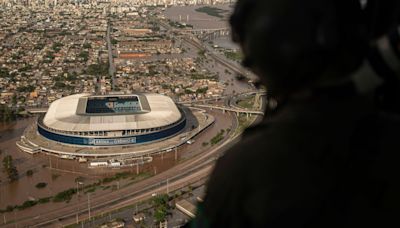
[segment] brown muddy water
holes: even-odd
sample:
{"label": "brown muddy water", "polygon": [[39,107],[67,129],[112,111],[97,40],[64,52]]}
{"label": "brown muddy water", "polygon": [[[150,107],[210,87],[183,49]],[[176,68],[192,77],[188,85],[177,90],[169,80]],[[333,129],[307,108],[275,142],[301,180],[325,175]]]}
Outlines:
{"label": "brown muddy water", "polygon": [[[8,124],[0,123],[0,148],[1,152],[0,157],[1,162],[0,181],[0,209],[4,209],[9,205],[19,205],[30,199],[37,199],[54,195],[69,188],[75,187],[77,178],[83,179],[85,185],[93,183],[105,177],[114,175],[119,172],[131,172],[136,174],[137,170],[136,167],[132,168],[109,169],[111,168],[93,169],[88,168],[87,164],[81,164],[74,160],[67,160],[52,156],[48,156],[41,154],[32,156],[18,149],[15,143],[19,140],[25,128],[34,122],[36,118],[29,118],[16,121]],[[140,173],[144,172],[153,174],[167,170],[176,164],[175,157],[174,153],[170,153],[162,156],[155,156],[152,163],[146,164],[138,168]],[[18,180],[11,183],[9,182],[6,174],[3,169],[2,161],[6,155],[12,155],[14,164],[17,168],[19,176]],[[41,182],[47,183],[47,187],[40,189],[36,188],[36,184]],[[27,170],[33,170],[33,176],[26,176]],[[180,156],[180,150],[178,150],[178,159]]]}

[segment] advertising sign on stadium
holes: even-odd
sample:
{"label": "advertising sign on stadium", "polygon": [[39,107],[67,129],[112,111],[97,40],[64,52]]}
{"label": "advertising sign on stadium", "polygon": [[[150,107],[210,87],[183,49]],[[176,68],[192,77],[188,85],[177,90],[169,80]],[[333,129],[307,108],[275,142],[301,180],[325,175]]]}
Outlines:
{"label": "advertising sign on stadium", "polygon": [[105,139],[89,139],[89,145],[116,145],[131,144],[135,144],[136,142],[136,137],[132,137],[128,138],[123,138]]}

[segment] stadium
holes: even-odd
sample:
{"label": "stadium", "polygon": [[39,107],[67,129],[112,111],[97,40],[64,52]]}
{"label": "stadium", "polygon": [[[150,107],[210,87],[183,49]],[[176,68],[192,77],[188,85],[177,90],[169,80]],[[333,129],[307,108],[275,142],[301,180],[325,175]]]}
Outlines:
{"label": "stadium", "polygon": [[185,128],[186,122],[185,114],[169,97],[158,94],[142,93],[144,94],[124,95],[110,95],[96,96],[88,94],[78,94],[65,97],[55,101],[51,104],[46,114],[38,118],[37,125],[37,132],[45,138],[59,143],[80,146],[96,147],[99,146],[103,147],[138,144],[143,144],[165,140],[178,134]]}

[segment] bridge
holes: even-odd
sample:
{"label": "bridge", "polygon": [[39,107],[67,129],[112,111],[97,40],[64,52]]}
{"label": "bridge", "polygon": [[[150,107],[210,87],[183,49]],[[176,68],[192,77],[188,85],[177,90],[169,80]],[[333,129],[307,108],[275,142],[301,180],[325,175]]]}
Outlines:
{"label": "bridge", "polygon": [[48,107],[42,107],[40,108],[26,108],[26,111],[29,113],[33,114],[37,114],[46,113],[48,109]]}
{"label": "bridge", "polygon": [[[212,98],[197,100],[189,101],[185,101],[177,102],[175,103],[180,104],[184,105],[186,104],[201,103],[205,103],[211,101],[216,101],[228,98],[234,95],[226,95],[224,96],[220,96]],[[46,113],[49,107],[39,107],[35,108],[27,108],[25,109],[28,113],[33,114],[37,114]],[[235,96],[237,96],[256,95],[265,96],[267,91],[261,90],[257,91],[252,91],[244,92],[239,94],[235,94]]]}
{"label": "bridge", "polygon": [[223,113],[227,112],[227,111],[236,113],[237,115],[242,114],[246,114],[248,118],[251,115],[264,115],[264,112],[255,110],[251,110],[236,108],[220,106],[207,105],[197,104],[192,104],[192,106],[197,107],[204,108],[208,108],[212,110],[215,109],[224,111],[223,112]]}
{"label": "bridge", "polygon": [[232,94],[227,94],[223,96],[218,96],[211,98],[195,100],[188,101],[184,101],[176,102],[178,104],[188,104],[199,103],[203,103],[211,101],[217,101],[235,96],[239,97],[242,96],[248,96],[252,95],[259,96],[264,96],[267,94],[265,90],[259,90],[257,91],[247,91],[242,93]]}
{"label": "bridge", "polygon": [[227,36],[228,36],[231,34],[231,30],[228,28],[217,28],[215,29],[172,29],[173,32],[177,32],[185,34],[191,34],[197,36],[200,40],[204,41],[208,41],[216,39],[220,37]]}
{"label": "bridge", "polygon": [[225,28],[208,29],[170,29],[171,31],[176,32],[189,32],[193,34],[199,34],[211,32],[220,31],[225,31],[229,32],[231,30],[227,27],[223,27]]}

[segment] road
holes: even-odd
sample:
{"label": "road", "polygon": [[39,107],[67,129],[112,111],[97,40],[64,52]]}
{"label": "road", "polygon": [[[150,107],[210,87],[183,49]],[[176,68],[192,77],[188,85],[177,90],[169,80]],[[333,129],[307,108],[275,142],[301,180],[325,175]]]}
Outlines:
{"label": "road", "polygon": [[[174,182],[169,181],[168,187],[165,183],[160,184],[160,187],[154,189],[153,192],[160,193],[174,192],[175,191],[183,188],[189,185],[193,185],[200,181],[204,184],[212,170],[213,166],[214,165],[210,164],[214,162],[212,161],[209,162],[211,163],[206,165],[197,171],[192,173],[192,174],[179,179]],[[139,203],[149,199],[152,197],[151,192],[146,192],[144,193],[135,195],[128,199],[107,207],[106,210],[101,210],[100,215],[108,214],[115,210]],[[76,224],[76,220],[73,218],[61,222],[63,223],[60,224],[65,225]],[[80,215],[80,219],[84,220],[88,220],[88,214]],[[93,208],[91,212],[93,214]]]}
{"label": "road", "polygon": [[[164,172],[135,184],[112,192],[104,195],[97,195],[90,198],[90,208],[91,216],[100,215],[109,211],[115,209],[141,201],[150,198],[152,193],[157,192],[166,192],[166,180],[169,180],[169,187],[170,191],[207,177],[216,159],[226,150],[240,139],[240,135],[235,135],[234,137],[230,137],[211,150],[197,155],[192,158],[185,161]],[[74,222],[77,216],[79,216],[79,220],[84,219],[89,217],[87,199],[82,199],[76,203],[65,204],[66,206],[35,217],[22,217],[17,220],[18,226],[49,227],[53,227],[56,225],[61,225],[70,224]],[[108,24],[107,37],[110,66],[110,74],[112,75],[113,87],[114,89],[114,75],[115,69],[113,63],[112,56],[111,37],[110,39],[111,26]],[[7,227],[13,227],[17,224],[11,224]],[[232,130],[236,128],[232,126]]]}
{"label": "road", "polygon": [[[240,139],[237,136],[233,138],[228,138],[219,145],[208,151],[197,155],[181,163],[166,171],[137,183],[103,195],[96,195],[90,198],[91,206],[91,216],[102,214],[112,208],[116,208],[122,205],[131,204],[134,199],[139,201],[150,197],[152,193],[159,191],[166,187],[166,179],[170,180],[169,182],[171,191],[186,183],[186,185],[190,184],[190,179],[197,180],[200,178],[204,178],[209,174],[205,170],[210,170],[215,160],[227,149]],[[57,224],[66,224],[74,222],[78,213],[79,218],[83,218],[88,217],[88,203],[85,195],[78,202],[66,204],[65,207],[54,209],[45,214],[34,217],[20,217],[17,222],[17,226],[49,227],[53,227]],[[16,225],[11,223],[5,227],[13,227]],[[235,125],[232,129],[237,126],[236,120]]]}
{"label": "road", "polygon": [[110,22],[108,22],[107,29],[107,45],[108,49],[109,65],[109,74],[111,78],[112,84],[112,89],[114,92],[115,84],[115,66],[113,60],[112,48],[111,37],[111,26]]}
{"label": "road", "polygon": [[[237,66],[227,61],[223,58],[217,55],[211,51],[206,47],[198,41],[196,40],[195,36],[191,35],[189,38],[187,34],[184,34],[184,38],[183,36],[184,41],[194,46],[200,50],[204,50],[216,61],[235,72],[240,74],[247,75],[247,71],[246,73],[243,68]],[[162,21],[158,20],[157,22],[163,27],[167,30],[170,31],[175,30],[171,26],[166,23]]]}

